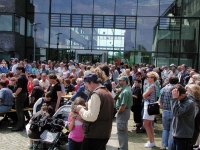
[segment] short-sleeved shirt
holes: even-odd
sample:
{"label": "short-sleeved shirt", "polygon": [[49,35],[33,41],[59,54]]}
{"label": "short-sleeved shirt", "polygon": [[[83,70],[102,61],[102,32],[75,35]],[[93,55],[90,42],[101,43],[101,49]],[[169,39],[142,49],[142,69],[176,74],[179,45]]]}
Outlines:
{"label": "short-sleeved shirt", "polygon": [[171,109],[170,100],[174,99],[172,97],[171,90],[174,85],[170,84],[167,85],[162,89],[160,94],[160,98],[159,98],[162,103],[164,109]]}
{"label": "short-sleeved shirt", "polygon": [[28,92],[27,89],[28,80],[24,74],[22,75],[20,75],[16,83],[16,87],[15,90],[19,89],[17,88],[22,88],[22,91],[19,93],[27,93]]}
{"label": "short-sleeved shirt", "polygon": [[6,88],[2,88],[0,91],[0,99],[2,100],[1,105],[10,106],[14,105],[13,104],[13,100],[12,91],[10,89]]}
{"label": "short-sleeved shirt", "polygon": [[116,102],[116,107],[118,110],[120,106],[125,105],[126,105],[126,108],[131,108],[133,104],[132,96],[132,92],[130,87],[127,85],[123,87]]}
{"label": "short-sleeved shirt", "polygon": [[42,89],[43,88],[38,85],[36,85],[36,87],[35,85],[31,94],[32,95],[30,96],[35,98],[35,102],[36,101],[43,96],[44,92],[44,90]]}
{"label": "short-sleeved shirt", "polygon": [[54,86],[50,85],[48,91],[51,91],[52,95],[53,95],[52,98],[51,102],[57,102],[58,97],[57,96],[57,92],[60,91],[61,93],[61,87],[59,83],[55,84]]}

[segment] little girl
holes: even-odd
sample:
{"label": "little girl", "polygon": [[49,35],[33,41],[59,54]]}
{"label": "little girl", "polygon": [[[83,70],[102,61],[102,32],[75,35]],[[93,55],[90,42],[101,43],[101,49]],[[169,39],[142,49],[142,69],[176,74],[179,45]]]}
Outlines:
{"label": "little girl", "polygon": [[77,97],[74,101],[73,106],[72,104],[72,109],[69,115],[68,120],[68,127],[70,131],[70,134],[68,136],[68,150],[81,150],[81,147],[84,136],[82,128],[82,125],[83,121],[79,114],[78,114],[74,108],[74,105],[80,105],[85,106],[85,101],[81,97]]}

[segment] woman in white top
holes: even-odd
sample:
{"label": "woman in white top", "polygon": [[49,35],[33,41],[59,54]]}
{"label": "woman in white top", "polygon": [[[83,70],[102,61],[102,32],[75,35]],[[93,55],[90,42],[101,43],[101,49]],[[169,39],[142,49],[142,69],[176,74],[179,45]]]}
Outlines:
{"label": "woman in white top", "polygon": [[68,66],[69,65],[64,65],[64,71],[62,73],[61,77],[64,79],[69,77],[70,73]]}

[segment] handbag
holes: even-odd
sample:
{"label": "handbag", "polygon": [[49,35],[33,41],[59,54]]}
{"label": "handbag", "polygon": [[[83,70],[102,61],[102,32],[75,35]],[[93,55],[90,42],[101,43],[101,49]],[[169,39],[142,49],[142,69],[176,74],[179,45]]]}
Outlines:
{"label": "handbag", "polygon": [[[156,103],[150,104],[150,100],[148,106],[147,111],[149,115],[155,115],[160,114],[160,109],[158,103]],[[155,89],[155,102],[156,100],[156,87]]]}

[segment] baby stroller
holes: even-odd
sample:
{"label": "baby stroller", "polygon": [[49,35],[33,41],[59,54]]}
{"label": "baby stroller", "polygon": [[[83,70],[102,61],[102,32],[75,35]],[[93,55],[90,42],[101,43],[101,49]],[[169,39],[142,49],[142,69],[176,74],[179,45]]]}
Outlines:
{"label": "baby stroller", "polygon": [[[42,134],[41,133],[40,138],[37,142],[33,147],[33,150],[42,149],[41,146],[42,145],[45,143],[49,145],[48,148],[48,150],[59,150],[59,146],[62,145],[66,144],[68,140],[68,136],[69,132],[67,128],[67,125],[68,117],[71,111],[71,105],[65,105],[61,107],[60,107],[48,122],[47,125],[48,128],[44,130]],[[50,129],[49,127],[50,125]]]}

